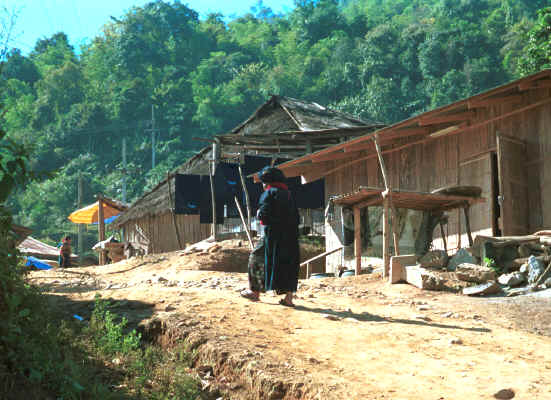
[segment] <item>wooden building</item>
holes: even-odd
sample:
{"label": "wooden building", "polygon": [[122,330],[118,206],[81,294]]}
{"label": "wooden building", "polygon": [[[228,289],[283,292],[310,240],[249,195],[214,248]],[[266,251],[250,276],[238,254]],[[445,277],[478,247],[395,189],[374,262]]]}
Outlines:
{"label": "wooden building", "polygon": [[[482,188],[482,196],[487,201],[471,205],[469,213],[473,235],[509,235],[526,234],[551,226],[551,97],[551,69],[538,73],[443,107],[424,113],[376,131],[279,165],[287,176],[301,176],[305,183],[324,177],[326,200],[341,199],[340,203],[328,208],[326,223],[326,250],[342,246],[345,239],[346,216],[343,212],[343,199],[359,193],[366,187],[429,193],[439,188],[454,186],[476,186]],[[448,249],[468,246],[462,210],[449,212],[446,234],[435,232],[435,246],[443,247],[442,236],[447,237]],[[354,251],[343,254],[337,253],[327,257],[326,270],[333,273],[339,265],[351,267],[355,265]],[[421,217],[397,210],[399,245],[411,250],[405,230],[412,228],[404,220]],[[379,207],[367,213],[367,220],[361,220],[357,211],[352,218],[357,223],[379,224],[383,210]],[[379,231],[376,247],[384,241]],[[386,167],[387,183],[384,178],[382,167]],[[366,262],[364,253],[360,262]]]}
{"label": "wooden building", "polygon": [[199,140],[211,143],[170,174],[156,186],[139,199],[113,223],[113,227],[124,229],[124,240],[148,245],[150,253],[157,253],[178,250],[189,244],[205,239],[212,233],[210,224],[200,224],[200,215],[179,215],[175,213],[175,174],[196,175],[210,175],[215,165],[225,162],[234,163],[242,163],[244,154],[282,159],[291,159],[320,150],[358,136],[371,132],[384,126],[379,123],[361,121],[346,114],[334,111],[317,104],[279,96],[273,96],[262,105],[245,121],[230,132],[208,138],[195,138]]}

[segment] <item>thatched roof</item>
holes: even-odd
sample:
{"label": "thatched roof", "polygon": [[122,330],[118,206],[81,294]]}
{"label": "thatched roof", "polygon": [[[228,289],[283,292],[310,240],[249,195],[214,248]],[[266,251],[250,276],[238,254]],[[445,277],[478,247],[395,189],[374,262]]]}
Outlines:
{"label": "thatched roof", "polygon": [[275,110],[282,109],[291,119],[292,125],[285,129],[264,129],[260,132],[255,133],[268,133],[294,130],[305,131],[315,131],[331,129],[338,129],[360,127],[381,127],[384,125],[377,122],[361,120],[343,112],[333,110],[325,107],[314,102],[308,102],[288,97],[273,95],[267,102],[262,105],[245,121],[232,130],[233,133],[246,135],[252,133],[248,128],[254,121],[265,118]]}

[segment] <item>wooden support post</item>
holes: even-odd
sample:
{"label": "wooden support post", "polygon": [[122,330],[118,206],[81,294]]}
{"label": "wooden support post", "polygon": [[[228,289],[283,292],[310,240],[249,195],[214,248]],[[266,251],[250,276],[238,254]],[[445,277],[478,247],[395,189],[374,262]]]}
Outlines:
{"label": "wooden support post", "polygon": [[384,269],[383,278],[389,277],[390,267],[390,241],[389,206],[389,197],[385,197],[383,204],[383,251]]}
{"label": "wooden support post", "polygon": [[173,200],[171,188],[170,181],[171,178],[169,173],[167,173],[167,182],[169,198],[170,203],[169,208],[171,212],[172,217],[173,225],[177,239],[179,249],[183,249],[182,243],[178,226],[175,214],[175,205]]}
{"label": "wooden support post", "polygon": [[361,255],[362,251],[361,236],[361,219],[360,217],[361,213],[361,209],[355,206],[353,210],[354,216],[354,251],[356,264],[355,267],[355,274],[356,276],[360,275],[361,271]]}
{"label": "wooden support post", "polygon": [[473,246],[473,241],[470,224],[469,215],[469,211],[470,207],[469,206],[465,206],[463,209],[465,217],[465,225],[466,231],[468,238],[470,248],[471,247]]}
{"label": "wooden support post", "polygon": [[444,249],[447,253],[447,241],[443,226],[442,222],[440,222],[439,225],[440,225],[440,229],[441,235],[443,241],[444,247]]}
{"label": "wooden support post", "polygon": [[[98,238],[100,242],[105,240],[105,225],[104,221],[103,200],[103,196],[101,193],[97,195],[98,201]],[[102,249],[100,249],[99,256],[99,264],[104,265],[106,260],[105,259],[105,251]]]}
{"label": "wooden support post", "polygon": [[214,181],[215,177],[216,167],[217,161],[218,161],[219,147],[218,143],[213,143],[212,148],[212,159],[210,165],[210,182],[211,194],[212,216],[212,226],[211,231],[214,241],[217,241],[218,237],[218,231],[216,221],[217,221],[216,208],[216,197]]}
{"label": "wooden support post", "polygon": [[391,192],[390,183],[389,183],[383,157],[378,140],[378,133],[374,133],[373,139],[377,153],[386,191],[383,195],[384,199],[383,204],[383,249],[384,269],[383,278],[385,278],[389,275],[390,267],[390,233],[389,212],[389,208],[391,204]]}
{"label": "wooden support post", "polygon": [[[393,237],[394,251],[394,255],[398,256],[400,255],[399,246],[399,233],[398,214],[396,209],[393,205],[392,208],[392,229]],[[392,200],[390,197],[389,201],[392,202]]]}

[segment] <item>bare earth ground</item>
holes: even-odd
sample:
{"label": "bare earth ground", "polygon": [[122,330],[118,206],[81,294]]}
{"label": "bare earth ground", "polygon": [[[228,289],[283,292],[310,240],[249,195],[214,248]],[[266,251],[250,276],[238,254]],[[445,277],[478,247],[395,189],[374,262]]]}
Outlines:
{"label": "bare earth ground", "polygon": [[183,256],[176,253],[133,259],[106,266],[29,272],[29,280],[42,287],[66,308],[69,319],[73,312],[87,318],[91,312],[91,303],[96,293],[121,301],[117,312],[128,317],[132,324],[141,324],[151,331],[160,320],[164,326],[171,326],[170,340],[184,340],[198,352],[198,363],[213,365],[215,380],[204,384],[219,386],[227,398],[401,399],[491,399],[499,389],[513,388],[517,399],[551,399],[551,299],[533,297],[501,298],[471,298],[449,292],[428,292],[405,284],[387,285],[374,274],[357,277],[301,280],[295,309],[277,305],[278,297],[266,293],[258,304],[239,297],[238,291],[247,286],[247,273],[200,270],[210,266],[219,270],[222,263],[234,271],[245,270],[248,250],[235,248],[224,253]]}

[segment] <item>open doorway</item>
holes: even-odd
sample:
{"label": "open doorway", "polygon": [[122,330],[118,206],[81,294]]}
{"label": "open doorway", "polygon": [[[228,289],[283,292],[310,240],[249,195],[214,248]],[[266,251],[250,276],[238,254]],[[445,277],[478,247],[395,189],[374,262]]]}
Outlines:
{"label": "open doorway", "polygon": [[501,209],[499,203],[501,199],[499,184],[499,179],[498,160],[496,152],[492,152],[490,158],[491,156],[492,183],[492,198],[487,200],[492,202],[492,224],[493,236],[502,236],[502,232],[500,228],[500,213]]}

